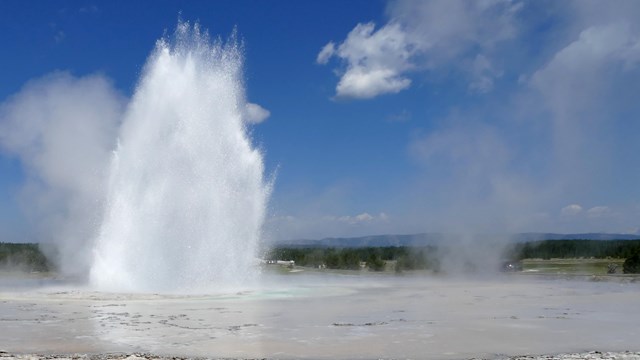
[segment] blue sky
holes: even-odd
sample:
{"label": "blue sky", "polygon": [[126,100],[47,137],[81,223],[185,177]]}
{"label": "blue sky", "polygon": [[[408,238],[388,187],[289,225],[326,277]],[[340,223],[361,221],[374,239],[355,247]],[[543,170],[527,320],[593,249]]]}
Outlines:
{"label": "blue sky", "polygon": [[78,79],[96,75],[107,79],[123,99],[130,97],[155,42],[175,28],[178,18],[199,23],[214,36],[228,37],[235,26],[245,45],[245,76],[248,99],[271,112],[266,120],[251,127],[253,139],[264,151],[268,174],[277,174],[264,234],[274,239],[440,231],[505,232],[607,232],[640,233],[640,144],[637,140],[640,129],[640,4],[633,1],[526,2],[497,0],[485,2],[425,1],[193,1],[109,1],[6,1],[0,2],[0,40],[3,45],[0,97],[0,241],[42,241],[32,230],[40,220],[28,214],[42,204],[24,196],[29,170],[9,144],[12,137],[6,110],[14,94],[26,91],[25,85],[59,71]]}

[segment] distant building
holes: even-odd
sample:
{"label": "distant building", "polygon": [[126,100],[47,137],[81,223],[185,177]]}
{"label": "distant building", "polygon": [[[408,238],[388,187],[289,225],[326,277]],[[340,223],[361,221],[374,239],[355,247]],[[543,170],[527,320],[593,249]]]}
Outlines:
{"label": "distant building", "polygon": [[513,261],[504,261],[501,266],[501,271],[504,272],[512,272],[521,271],[523,270],[522,263],[521,261],[515,261],[511,260]]}
{"label": "distant building", "polygon": [[295,261],[293,260],[263,260],[263,263],[269,265],[277,265],[289,268],[293,268],[295,265]]}

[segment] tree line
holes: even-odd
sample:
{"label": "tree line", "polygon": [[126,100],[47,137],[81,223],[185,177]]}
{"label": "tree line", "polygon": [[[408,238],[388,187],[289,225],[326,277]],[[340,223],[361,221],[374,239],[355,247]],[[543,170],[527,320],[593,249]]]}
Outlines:
{"label": "tree line", "polygon": [[[369,270],[375,271],[392,270],[387,264],[392,263],[394,271],[415,270],[438,270],[440,266],[437,246],[412,247],[402,246],[398,247],[388,246],[386,247],[330,248],[309,247],[305,248],[277,247],[271,249],[263,256],[267,260],[293,260],[298,266],[353,270],[361,269],[363,262]],[[520,260],[536,258],[546,259],[557,258],[613,258],[630,260],[627,267],[632,272],[640,272],[640,239],[638,240],[548,240],[519,243],[508,246],[503,256],[505,260]],[[11,269],[27,271],[48,271],[53,270],[52,262],[44,255],[38,244],[28,243],[0,243],[0,269]]]}
{"label": "tree line", "polygon": [[432,269],[436,267],[436,260],[429,255],[435,254],[435,248],[429,247],[414,248],[410,247],[390,247],[338,248],[299,248],[277,247],[270,250],[264,257],[268,260],[294,260],[296,265],[308,267],[325,267],[331,269],[360,270],[362,262],[371,271],[383,271],[386,267],[386,262],[394,261],[394,271]]}
{"label": "tree line", "polygon": [[38,244],[28,243],[4,243],[0,242],[0,269],[27,271],[48,271],[53,267],[41,250]]}
{"label": "tree line", "polygon": [[626,259],[640,252],[640,240],[545,240],[512,245],[507,252],[509,256],[515,259],[524,259],[539,258],[543,259],[560,258],[600,258],[598,259],[611,258]]}
{"label": "tree line", "polygon": [[[394,261],[394,269],[399,272],[405,270],[431,270],[438,271],[440,267],[438,255],[438,250],[437,246],[415,247],[391,247],[334,248],[299,248],[277,247],[270,250],[264,257],[269,260],[293,260],[298,266],[313,267],[323,266],[330,269],[342,269],[353,270],[360,269],[363,262],[368,269],[374,271],[380,271],[385,270],[385,262]],[[625,268],[625,272],[630,273],[640,272],[640,260],[634,260],[640,258],[640,240],[546,240],[512,244],[507,247],[503,254],[504,260],[511,260],[565,258],[594,258],[603,259],[607,258],[630,259]]]}

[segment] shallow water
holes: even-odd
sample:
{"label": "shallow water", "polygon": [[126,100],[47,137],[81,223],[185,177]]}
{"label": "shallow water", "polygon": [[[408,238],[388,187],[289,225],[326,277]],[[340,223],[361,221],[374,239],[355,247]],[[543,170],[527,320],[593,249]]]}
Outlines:
{"label": "shallow water", "polygon": [[542,279],[518,275],[479,280],[470,280],[415,276],[344,275],[306,272],[291,275],[267,276],[260,286],[242,289],[230,289],[187,295],[127,294],[100,293],[52,280],[9,289],[6,279],[0,282],[0,350],[21,353],[52,353],[149,352],[166,355],[226,357],[313,358],[421,358],[426,359],[488,357],[500,355],[536,354],[598,350],[639,350],[640,314],[637,310],[640,288],[638,283],[597,282]]}

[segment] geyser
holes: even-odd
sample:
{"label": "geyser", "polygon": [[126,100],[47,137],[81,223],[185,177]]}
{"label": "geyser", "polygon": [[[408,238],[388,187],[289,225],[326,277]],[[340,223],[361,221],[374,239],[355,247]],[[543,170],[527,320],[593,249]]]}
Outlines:
{"label": "geyser", "polygon": [[98,289],[114,291],[186,291],[241,284],[256,276],[255,259],[270,190],[269,184],[265,181],[262,153],[254,147],[247,133],[245,111],[247,105],[242,79],[243,51],[234,34],[227,42],[210,40],[206,32],[200,30],[199,26],[181,22],[172,38],[159,40],[145,67],[143,74],[125,115],[112,161],[104,216],[96,239],[90,281]]}

